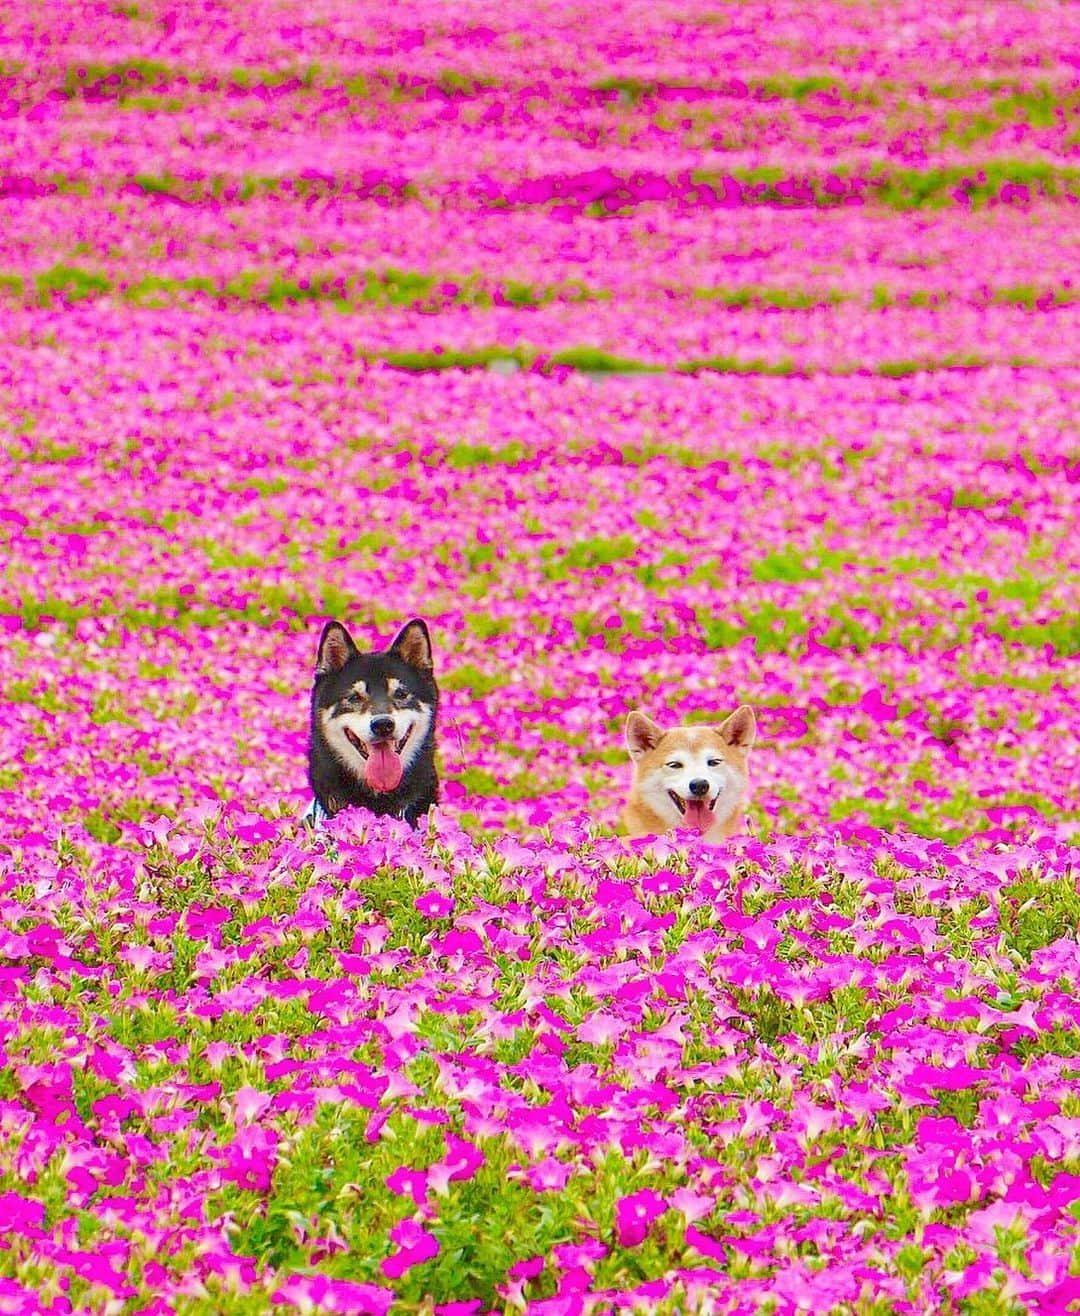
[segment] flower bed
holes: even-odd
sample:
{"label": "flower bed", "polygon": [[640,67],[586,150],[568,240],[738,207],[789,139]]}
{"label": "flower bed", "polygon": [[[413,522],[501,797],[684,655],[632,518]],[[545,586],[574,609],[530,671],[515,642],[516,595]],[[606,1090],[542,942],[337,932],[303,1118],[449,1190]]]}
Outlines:
{"label": "flower bed", "polygon": [[[140,3],[97,12],[31,6],[0,40],[0,542],[0,1312],[441,1312],[1067,1312],[1080,1298],[1075,977],[1078,693],[1076,86],[1064,11],[940,9],[917,20],[825,4],[784,20],[762,6],[620,5],[609,11],[443,6],[161,9]],[[416,614],[430,624],[440,685],[442,806],[419,832],[346,813],[317,835],[304,830],[307,694],[320,625],[334,615],[374,646]],[[634,706],[665,722],[715,722],[744,701],[757,711],[749,834],[715,850],[681,835],[629,846],[614,835],[629,776],[622,726]]]}

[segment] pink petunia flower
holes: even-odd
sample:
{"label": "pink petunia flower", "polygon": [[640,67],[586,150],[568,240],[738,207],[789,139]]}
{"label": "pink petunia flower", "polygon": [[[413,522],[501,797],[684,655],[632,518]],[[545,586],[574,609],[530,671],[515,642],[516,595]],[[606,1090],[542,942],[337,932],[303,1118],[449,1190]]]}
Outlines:
{"label": "pink petunia flower", "polygon": [[398,1246],[398,1251],[385,1258],[381,1266],[382,1273],[391,1279],[398,1278],[407,1270],[439,1255],[440,1247],[438,1240],[415,1220],[405,1218],[390,1230],[390,1240]]}
{"label": "pink petunia flower", "polygon": [[448,918],[452,916],[456,907],[455,901],[441,892],[433,891],[427,891],[416,899],[414,906],[420,913],[429,918]]}
{"label": "pink petunia flower", "polygon": [[426,1171],[414,1170],[404,1167],[397,1167],[385,1180],[386,1187],[399,1196],[409,1196],[418,1206],[423,1204],[426,1199],[427,1184],[428,1176]]}
{"label": "pink petunia flower", "polygon": [[653,1190],[645,1189],[617,1200],[615,1208],[615,1222],[616,1236],[621,1246],[628,1247],[636,1246],[643,1242],[653,1222],[667,1210],[667,1202]]}
{"label": "pink petunia flower", "polygon": [[572,1174],[572,1167],[550,1156],[527,1167],[522,1173],[522,1177],[534,1191],[562,1191]]}
{"label": "pink petunia flower", "polygon": [[451,1182],[471,1179],[485,1162],[485,1155],[471,1143],[448,1133],[446,1140],[448,1146],[445,1160],[428,1168],[428,1182],[433,1191],[440,1195],[445,1195]]}

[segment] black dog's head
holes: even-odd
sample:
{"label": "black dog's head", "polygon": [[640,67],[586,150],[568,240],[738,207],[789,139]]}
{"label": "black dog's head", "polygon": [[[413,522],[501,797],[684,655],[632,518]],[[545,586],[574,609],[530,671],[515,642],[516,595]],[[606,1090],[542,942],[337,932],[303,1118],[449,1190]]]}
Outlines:
{"label": "black dog's head", "polygon": [[425,623],[416,618],[405,625],[386,651],[362,654],[343,625],[333,620],[325,626],[319,643],[312,701],[313,730],[347,774],[376,793],[393,791],[420,755],[431,747],[438,697],[434,676],[430,638]]}

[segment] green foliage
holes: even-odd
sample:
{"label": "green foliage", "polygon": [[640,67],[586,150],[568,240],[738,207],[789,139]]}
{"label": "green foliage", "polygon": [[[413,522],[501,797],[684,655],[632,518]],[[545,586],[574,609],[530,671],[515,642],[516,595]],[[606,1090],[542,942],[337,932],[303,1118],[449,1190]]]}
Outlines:
{"label": "green foliage", "polygon": [[677,363],[671,368],[677,373],[690,374],[711,373],[745,375],[792,376],[816,373],[809,368],[801,367],[791,359],[785,358],[778,361],[771,361],[761,358],[711,357],[693,359]]}
{"label": "green foliage", "polygon": [[547,543],[541,549],[544,577],[550,580],[566,580],[572,572],[593,571],[600,567],[608,566],[634,558],[639,548],[637,540],[627,534],[612,538],[596,537],[574,541],[562,549]]}
{"label": "green foliage", "polygon": [[516,441],[502,446],[492,446],[484,444],[455,443],[443,450],[443,458],[450,467],[456,469],[484,468],[490,466],[514,466],[530,456],[524,443]]}
{"label": "green foliage", "polygon": [[514,361],[519,365],[527,364],[532,358],[532,354],[519,349],[496,347],[463,350],[392,351],[379,354],[378,358],[391,368],[415,373],[456,369],[470,369],[489,366],[494,362]]}
{"label": "green foliage", "polygon": [[56,293],[64,302],[73,303],[91,299],[109,291],[111,287],[110,281],[104,276],[67,265],[59,264],[35,276],[35,284],[38,301],[46,305]]}
{"label": "green foliage", "polygon": [[506,679],[500,675],[483,671],[472,664],[461,664],[440,675],[440,687],[449,690],[469,690],[478,698],[484,697],[504,684]]}
{"label": "green foliage", "polygon": [[549,367],[564,366],[587,373],[600,374],[636,374],[661,372],[664,368],[630,358],[620,357],[599,349],[590,347],[572,347],[555,352],[546,359]]}

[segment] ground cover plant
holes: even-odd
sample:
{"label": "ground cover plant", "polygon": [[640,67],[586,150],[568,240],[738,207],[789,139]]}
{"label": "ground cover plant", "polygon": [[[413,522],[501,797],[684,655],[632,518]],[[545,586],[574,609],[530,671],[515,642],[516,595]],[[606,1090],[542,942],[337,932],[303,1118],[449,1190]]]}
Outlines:
{"label": "ground cover plant", "polygon": [[[0,38],[0,1312],[498,1312],[1063,1313],[1080,1307],[1080,1020],[1078,1013],[1078,360],[1078,13],[1066,7],[716,4],[364,5],[15,4]],[[306,701],[320,625],[335,615],[364,643],[385,642],[413,614],[430,623],[442,696],[442,806],[420,830],[347,812],[318,834],[304,829]],[[621,725],[638,705],[663,722],[718,720],[744,701],[757,709],[750,832],[718,849],[681,834],[628,846],[614,832],[629,776]]]}

